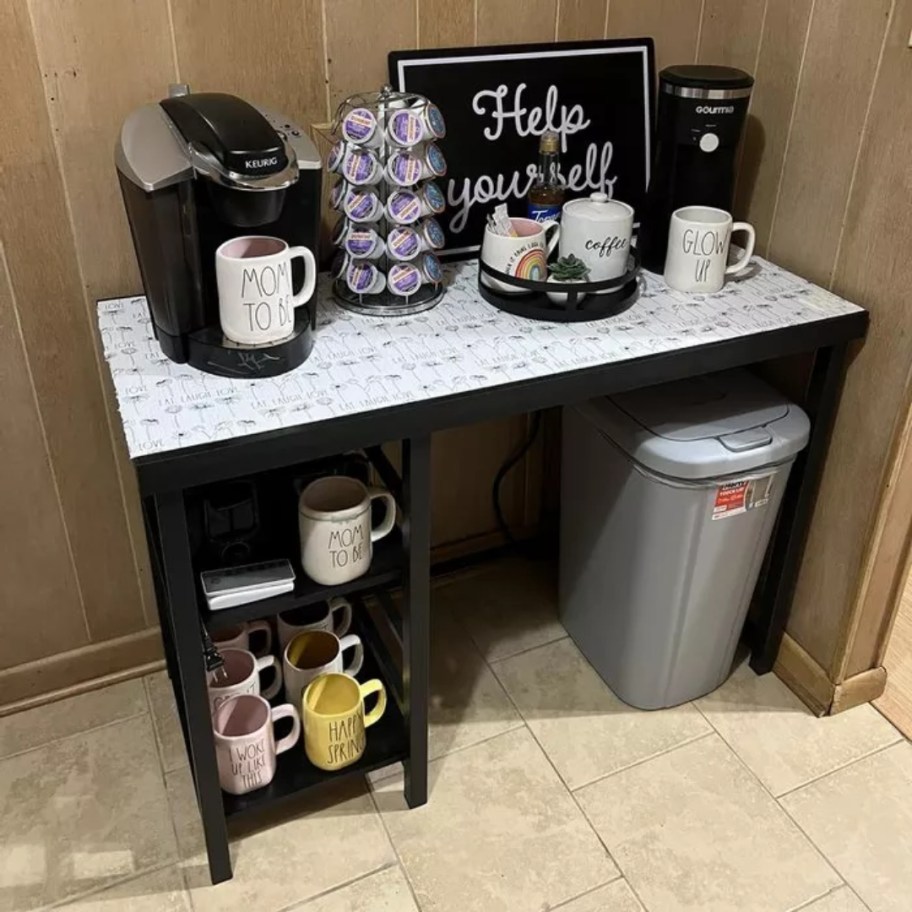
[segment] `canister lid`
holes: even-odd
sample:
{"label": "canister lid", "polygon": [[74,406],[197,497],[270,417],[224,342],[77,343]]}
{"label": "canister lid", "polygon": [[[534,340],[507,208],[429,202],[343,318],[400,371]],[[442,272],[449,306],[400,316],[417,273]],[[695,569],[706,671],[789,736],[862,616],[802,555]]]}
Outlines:
{"label": "canister lid", "polygon": [[623,220],[633,217],[634,211],[632,207],[625,203],[611,199],[604,192],[594,192],[587,198],[580,198],[570,201],[563,206],[564,214],[571,212],[575,216],[602,222]]}
{"label": "canister lid", "polygon": [[732,67],[712,65],[675,65],[662,69],[659,75],[662,82],[677,86],[695,88],[724,89],[749,88],[753,86],[754,80],[752,76],[744,71]]}

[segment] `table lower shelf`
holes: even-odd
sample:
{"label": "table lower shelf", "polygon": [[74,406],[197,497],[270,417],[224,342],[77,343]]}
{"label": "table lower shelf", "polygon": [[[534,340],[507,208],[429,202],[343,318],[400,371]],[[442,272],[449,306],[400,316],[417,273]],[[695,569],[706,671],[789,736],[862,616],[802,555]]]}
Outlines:
{"label": "table lower shelf", "polygon": [[270,784],[240,797],[223,792],[223,801],[226,818],[231,818],[258,811],[281,804],[305,793],[354,776],[362,776],[371,771],[406,759],[408,752],[408,738],[406,722],[394,696],[396,689],[384,674],[369,647],[365,649],[364,665],[357,677],[361,683],[374,678],[380,678],[386,687],[388,697],[386,710],[380,720],[367,729],[366,750],[357,763],[336,772],[326,772],[312,765],[306,755],[302,739],[289,750],[278,757],[276,775]]}

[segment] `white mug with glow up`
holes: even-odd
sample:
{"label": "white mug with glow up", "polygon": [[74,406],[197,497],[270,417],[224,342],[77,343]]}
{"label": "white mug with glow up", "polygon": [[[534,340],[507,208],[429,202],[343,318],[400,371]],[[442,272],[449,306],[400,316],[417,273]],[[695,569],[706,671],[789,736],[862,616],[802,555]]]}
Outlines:
{"label": "white mug with glow up", "polygon": [[[747,268],[754,251],[755,233],[752,226],[744,222],[733,222],[731,214],[723,210],[705,206],[691,206],[676,210],[672,215],[669,230],[669,238],[664,273],[666,284],[676,290],[689,293],[715,293],[722,289],[727,275],[737,274]],[[728,265],[731,237],[734,232],[745,232],[748,236],[743,254],[735,263]]]}
{"label": "white mug with glow up", "polygon": [[[267,345],[288,338],[294,331],[295,308],[307,302],[313,294],[316,282],[316,266],[313,253],[304,246],[291,247],[279,238],[263,236],[243,236],[226,241],[216,251],[216,272],[221,326],[225,336],[233,342],[250,345]],[[297,257],[303,258],[305,270],[303,286],[296,294],[292,287],[292,260]]]}

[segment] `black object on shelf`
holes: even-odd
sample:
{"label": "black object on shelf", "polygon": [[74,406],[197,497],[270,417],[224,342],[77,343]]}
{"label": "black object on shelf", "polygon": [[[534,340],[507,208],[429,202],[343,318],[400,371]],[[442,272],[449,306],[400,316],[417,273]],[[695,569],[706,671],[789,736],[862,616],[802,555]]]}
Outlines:
{"label": "black object on shelf", "polygon": [[302,794],[353,776],[362,776],[368,772],[406,759],[408,755],[408,740],[406,722],[396,697],[400,688],[387,674],[387,662],[379,663],[373,651],[375,640],[366,640],[364,664],[357,677],[362,682],[375,678],[381,679],[388,693],[386,709],[382,717],[367,730],[365,753],[357,762],[341,770],[329,772],[314,766],[306,756],[303,738],[290,749],[277,757],[276,777],[266,786],[240,796],[223,792],[225,816],[230,818],[258,811],[284,803]]}
{"label": "black object on shelf", "polygon": [[[538,320],[560,322],[586,322],[617,315],[629,308],[637,298],[639,289],[639,256],[635,248],[631,248],[627,270],[621,277],[597,282],[552,283],[519,278],[498,270],[479,259],[478,288],[481,295],[486,301],[499,309],[517,316]],[[482,280],[483,275],[536,293],[501,293],[487,286]],[[566,301],[557,304],[548,297],[548,293],[566,295]]]}

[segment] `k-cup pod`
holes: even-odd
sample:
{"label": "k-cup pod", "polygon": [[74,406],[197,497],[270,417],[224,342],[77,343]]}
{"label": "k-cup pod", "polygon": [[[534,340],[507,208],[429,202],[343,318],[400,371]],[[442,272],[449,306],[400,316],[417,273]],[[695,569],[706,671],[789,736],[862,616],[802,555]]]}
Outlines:
{"label": "k-cup pod", "polygon": [[344,243],[344,249],[352,258],[376,260],[385,253],[385,243],[376,231],[367,227],[353,227],[348,233]]}
{"label": "k-cup pod", "polygon": [[363,261],[354,261],[349,264],[346,274],[346,281],[349,288],[352,292],[359,295],[381,293],[386,287],[386,278],[383,274],[372,262]]}
{"label": "k-cup pod", "polygon": [[351,228],[351,225],[348,220],[341,217],[334,227],[331,239],[332,246],[342,247]]}
{"label": "k-cup pod", "polygon": [[419,234],[424,240],[428,249],[433,250],[438,250],[443,248],[445,244],[445,236],[442,228],[437,220],[433,218],[428,218],[415,227]]}
{"label": "k-cup pod", "polygon": [[416,264],[421,272],[425,282],[434,285],[440,285],[443,281],[443,270],[440,262],[438,258],[435,254],[429,252],[425,252],[417,259]]}
{"label": "k-cup pod", "polygon": [[400,151],[392,154],[388,160],[387,173],[391,181],[395,184],[402,187],[412,187],[425,176],[426,166],[420,157],[412,151]]}
{"label": "k-cup pod", "polygon": [[393,190],[387,201],[386,211],[390,220],[397,224],[406,225],[416,223],[421,216],[421,202],[418,194],[406,189]]}
{"label": "k-cup pod", "polygon": [[382,141],[382,135],[375,115],[367,108],[359,107],[349,111],[342,120],[341,131],[343,138],[352,143],[367,146],[374,148],[380,145]]}
{"label": "k-cup pod", "polygon": [[350,188],[346,194],[343,203],[343,211],[350,221],[357,223],[374,223],[383,215],[383,205],[377,194],[371,190],[363,188]]}
{"label": "k-cup pod", "polygon": [[427,181],[418,189],[417,193],[422,203],[422,216],[429,215],[437,215],[442,213],[445,209],[445,198],[438,184],[433,181]]}
{"label": "k-cup pod", "polygon": [[410,148],[430,137],[430,132],[423,119],[417,111],[406,108],[398,110],[392,113],[387,120],[387,134],[391,142],[399,147]]}
{"label": "k-cup pod", "polygon": [[387,248],[390,255],[397,260],[406,261],[412,260],[427,248],[426,242],[413,227],[405,226],[396,226],[391,228],[387,236]]}
{"label": "k-cup pod", "polygon": [[428,104],[422,113],[423,120],[426,126],[428,138],[442,139],[446,134],[446,130],[444,118],[439,108],[433,104]]}
{"label": "k-cup pod", "polygon": [[342,140],[338,140],[333,145],[327,157],[327,168],[331,173],[336,173],[341,170],[347,150],[346,143]]}
{"label": "k-cup pod", "polygon": [[417,292],[422,284],[422,275],[419,269],[411,263],[395,263],[390,267],[387,280],[389,291],[400,296],[409,296]]}
{"label": "k-cup pod", "polygon": [[345,195],[349,189],[348,183],[341,179],[331,188],[329,200],[329,204],[331,208],[338,211],[342,209]]}
{"label": "k-cup pod", "polygon": [[443,177],[446,173],[447,167],[445,158],[439,146],[432,142],[426,147],[423,161],[427,172],[423,177]]}
{"label": "k-cup pod", "polygon": [[344,248],[336,251],[330,267],[330,274],[333,279],[337,279],[344,276],[351,262],[351,258]]}
{"label": "k-cup pod", "polygon": [[356,186],[373,185],[380,181],[383,171],[377,156],[369,149],[355,149],[347,150],[343,159],[342,174],[348,182]]}

